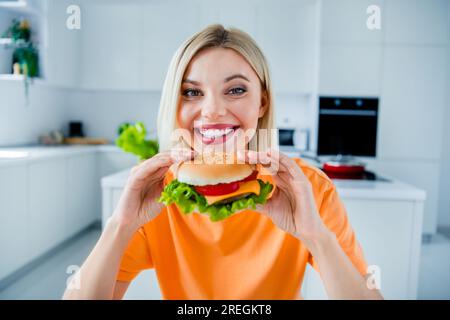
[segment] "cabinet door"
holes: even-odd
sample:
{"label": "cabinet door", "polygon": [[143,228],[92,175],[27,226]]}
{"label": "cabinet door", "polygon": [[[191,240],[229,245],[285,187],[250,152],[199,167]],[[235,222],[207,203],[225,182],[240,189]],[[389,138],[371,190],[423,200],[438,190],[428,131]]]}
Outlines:
{"label": "cabinet door", "polygon": [[376,172],[396,177],[399,180],[426,191],[426,199],[424,208],[423,227],[422,233],[426,234],[435,234],[437,229],[438,213],[439,188],[440,172],[439,161],[424,161],[384,160],[377,160],[372,166]]}
{"label": "cabinet door", "polygon": [[25,165],[16,166],[0,167],[0,255],[1,259],[0,268],[0,280],[28,262],[28,250],[30,239],[28,231],[29,223],[27,207],[27,198],[28,194],[27,181],[27,170]]}
{"label": "cabinet door", "polygon": [[257,13],[256,40],[261,47],[268,60],[271,71],[272,79],[275,90],[279,93],[310,93],[315,87],[317,76],[318,43],[319,37],[317,25],[318,13],[318,1],[291,1],[285,1],[282,5],[277,1],[258,2]]}
{"label": "cabinet door", "polygon": [[[250,36],[255,37],[256,35],[256,21],[257,7],[255,1],[244,1],[233,0],[227,2],[227,5],[218,5],[218,22],[224,25],[226,28],[233,27],[237,28],[249,34]],[[240,10],[236,10],[237,7]]]}
{"label": "cabinet door", "polygon": [[411,159],[436,160],[440,159],[442,140],[443,124],[447,87],[445,66],[447,65],[448,52],[445,47],[407,46],[389,46],[385,48],[382,76],[382,99],[380,99],[379,152],[379,156],[383,159]]}
{"label": "cabinet door", "polygon": [[[44,76],[50,84],[58,86],[69,87],[78,86],[80,78],[80,59],[79,61],[81,38],[82,32],[79,30],[71,30],[66,27],[66,19],[69,17],[65,10],[74,2],[70,0],[52,0],[48,2],[47,20],[42,24],[40,32],[42,33],[41,39],[46,43],[40,45],[40,54],[44,60]],[[38,1],[42,7],[44,1]],[[82,18],[84,18],[85,11],[82,11]],[[42,8],[37,10],[44,10]]]}
{"label": "cabinet door", "polygon": [[104,152],[100,152],[97,156],[99,160],[99,174],[100,172],[99,179],[106,176],[126,169],[130,169],[134,166],[138,165],[138,157],[130,153],[128,153],[121,151]]}
{"label": "cabinet door", "polygon": [[140,88],[146,90],[162,90],[166,74],[172,57],[181,44],[196,32],[200,31],[199,24],[199,7],[195,1],[163,1],[159,2],[151,2],[147,4],[141,4],[139,7],[142,22],[140,28],[134,31],[139,35],[140,42],[139,53],[139,58],[141,62],[139,66],[139,78]]}
{"label": "cabinet door", "polygon": [[[86,3],[82,12],[83,16],[81,34],[81,87],[92,89],[113,89],[134,90],[140,87],[139,81],[141,37],[145,33],[142,29],[140,7],[137,3],[120,3],[116,1]],[[155,30],[146,30],[151,36]]]}
{"label": "cabinet door", "polygon": [[[328,45],[332,44],[347,45],[372,45],[381,44],[383,40],[383,30],[386,23],[385,10],[385,0],[351,0],[327,1],[322,1],[321,8],[321,43]],[[372,29],[367,28],[367,20],[371,13],[367,14],[367,8],[372,5],[376,5],[380,10],[381,29]]]}
{"label": "cabinet door", "polygon": [[390,44],[420,44],[444,45],[448,43],[447,31],[448,29],[448,14],[450,7],[448,0],[386,0],[386,42]]}
{"label": "cabinet door", "polygon": [[[415,251],[416,245],[420,245],[421,235],[416,233],[416,225],[413,202],[391,201],[380,201],[344,199],[350,221],[358,240],[361,245],[367,262],[369,266],[377,266],[380,273],[381,294],[387,299],[414,299],[416,295],[413,289],[415,284],[413,280],[419,274],[412,274],[411,270],[417,271],[419,260],[418,252]],[[305,299],[327,299],[326,292],[320,277],[314,269],[308,266],[305,276],[305,287],[303,292]]]}
{"label": "cabinet door", "polygon": [[66,229],[67,235],[72,235],[86,227],[95,221],[100,219],[100,183],[97,178],[96,161],[96,155],[92,154],[71,156],[67,160],[67,208]]}
{"label": "cabinet door", "polygon": [[64,158],[53,158],[40,162],[36,162],[29,165],[29,217],[30,229],[29,236],[31,247],[30,257],[35,258],[58,244],[65,239],[66,193],[66,163]]}
{"label": "cabinet door", "polygon": [[320,59],[320,81],[319,90],[321,95],[356,96],[380,96],[380,84],[382,64],[382,54],[383,50],[381,45],[349,45],[323,44],[321,48]]}
{"label": "cabinet door", "polygon": [[388,299],[406,299],[411,298],[410,293],[410,282],[411,276],[410,271],[413,263],[419,264],[418,256],[414,256],[414,241],[421,243],[421,234],[415,234],[414,207],[414,202],[390,201],[348,200],[344,200],[350,222],[355,231],[356,237],[360,243],[364,252],[365,257],[368,264],[377,266],[381,272],[381,291],[384,297]]}

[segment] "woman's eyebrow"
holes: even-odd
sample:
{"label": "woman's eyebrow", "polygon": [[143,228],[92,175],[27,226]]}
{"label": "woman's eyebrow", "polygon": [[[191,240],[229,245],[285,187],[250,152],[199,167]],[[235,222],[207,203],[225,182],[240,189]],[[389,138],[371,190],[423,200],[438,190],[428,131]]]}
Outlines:
{"label": "woman's eyebrow", "polygon": [[190,83],[196,85],[200,85],[200,82],[186,78],[186,79],[183,80],[182,83]]}
{"label": "woman's eyebrow", "polygon": [[232,75],[226,78],[225,79],[224,81],[225,83],[230,81],[236,78],[240,78],[247,81],[247,82],[251,82],[250,81],[248,78],[241,74],[235,74],[233,75]]}

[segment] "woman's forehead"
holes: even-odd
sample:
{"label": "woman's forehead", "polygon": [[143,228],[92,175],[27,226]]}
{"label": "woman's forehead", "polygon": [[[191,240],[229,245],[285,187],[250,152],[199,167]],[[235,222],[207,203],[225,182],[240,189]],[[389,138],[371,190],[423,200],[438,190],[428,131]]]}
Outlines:
{"label": "woman's forehead", "polygon": [[207,81],[219,80],[221,81],[234,74],[241,74],[251,81],[258,77],[250,65],[239,53],[232,49],[226,48],[209,48],[203,50],[196,54],[190,62],[184,76],[184,80],[187,79],[200,82]]}

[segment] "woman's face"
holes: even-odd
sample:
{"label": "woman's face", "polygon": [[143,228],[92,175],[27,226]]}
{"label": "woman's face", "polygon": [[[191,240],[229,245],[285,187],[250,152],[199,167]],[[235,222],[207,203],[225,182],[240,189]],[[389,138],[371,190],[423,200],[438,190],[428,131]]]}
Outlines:
{"label": "woman's face", "polygon": [[263,116],[266,109],[266,99],[262,91],[260,80],[252,68],[242,56],[232,49],[218,48],[209,48],[198,53],[191,61],[185,73],[182,84],[180,96],[181,96],[177,119],[179,128],[188,130],[193,138],[190,143],[198,151],[220,150],[229,152],[241,147],[245,147],[253,135],[258,123],[258,119]]}

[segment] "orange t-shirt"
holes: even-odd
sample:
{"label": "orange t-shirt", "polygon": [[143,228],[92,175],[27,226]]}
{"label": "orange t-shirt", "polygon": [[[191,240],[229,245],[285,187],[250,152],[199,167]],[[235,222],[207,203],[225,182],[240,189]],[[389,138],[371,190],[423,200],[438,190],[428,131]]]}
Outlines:
{"label": "orange t-shirt", "polygon": [[[130,282],[144,269],[155,268],[163,298],[168,299],[300,299],[300,290],[307,262],[318,270],[313,257],[300,240],[276,227],[269,218],[257,212],[248,210],[235,214],[224,220],[217,222],[211,222],[206,214],[193,213],[186,215],[180,212],[174,204],[164,208],[157,217],[139,229],[130,242],[123,256],[117,280]],[[366,274],[367,266],[363,253],[350,224],[344,207],[331,180],[321,171],[300,159],[295,160],[311,183],[317,207],[321,217],[329,229],[335,233],[342,248],[354,265],[362,275]],[[260,176],[262,180],[271,181],[270,176]],[[166,183],[173,178],[166,175]]]}

